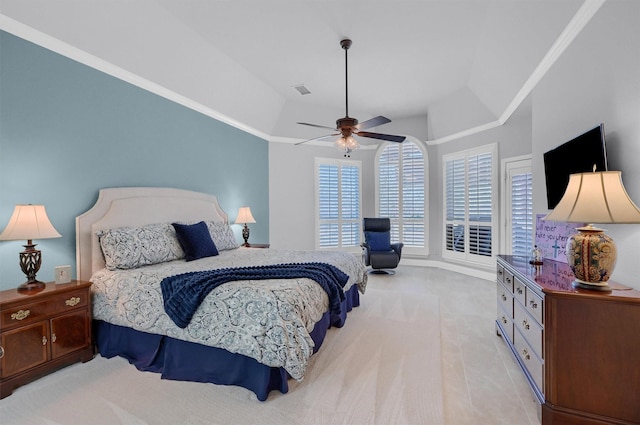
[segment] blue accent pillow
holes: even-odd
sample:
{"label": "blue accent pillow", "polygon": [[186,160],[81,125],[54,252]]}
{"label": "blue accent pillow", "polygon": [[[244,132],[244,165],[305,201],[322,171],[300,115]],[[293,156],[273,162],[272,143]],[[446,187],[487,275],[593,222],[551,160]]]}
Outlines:
{"label": "blue accent pillow", "polygon": [[219,254],[208,228],[204,221],[190,225],[175,223],[171,223],[175,230],[177,238],[185,254],[186,261],[191,261],[206,257],[216,256]]}
{"label": "blue accent pillow", "polygon": [[365,231],[365,240],[368,244],[371,251],[387,251],[391,250],[390,236],[390,232],[375,232]]}

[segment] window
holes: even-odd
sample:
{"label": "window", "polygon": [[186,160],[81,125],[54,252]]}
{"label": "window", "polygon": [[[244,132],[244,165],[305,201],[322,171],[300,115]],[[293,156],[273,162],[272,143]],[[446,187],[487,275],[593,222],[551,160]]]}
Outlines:
{"label": "window", "polygon": [[378,154],[377,161],[377,215],[381,217],[389,217],[391,221],[391,238],[393,242],[404,242],[404,252],[411,252],[425,254],[426,223],[425,155],[418,145],[410,141],[406,141],[400,144],[392,143],[385,144]]}
{"label": "window", "polygon": [[495,192],[493,188],[496,187],[496,144],[443,156],[444,182],[444,241],[443,258],[491,264],[494,252],[495,217]]}
{"label": "window", "polygon": [[508,254],[528,257],[533,247],[533,242],[535,226],[532,203],[532,181],[531,160],[530,156],[507,159],[503,162],[502,168],[505,182],[502,196],[504,208],[502,216],[504,232],[503,251]]}
{"label": "window", "polygon": [[326,159],[316,159],[317,215],[317,236],[316,245],[318,249],[328,249],[335,248],[356,247],[360,245],[361,223],[361,164],[357,161]]}

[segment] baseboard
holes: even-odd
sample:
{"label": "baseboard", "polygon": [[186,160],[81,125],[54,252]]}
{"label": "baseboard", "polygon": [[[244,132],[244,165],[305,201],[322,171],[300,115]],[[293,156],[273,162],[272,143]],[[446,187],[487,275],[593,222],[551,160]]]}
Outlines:
{"label": "baseboard", "polygon": [[462,265],[450,263],[443,261],[437,261],[424,259],[406,258],[402,258],[399,267],[403,265],[425,267],[434,267],[464,274],[470,276],[490,281],[496,281],[496,276],[495,271],[490,271],[480,270]]}

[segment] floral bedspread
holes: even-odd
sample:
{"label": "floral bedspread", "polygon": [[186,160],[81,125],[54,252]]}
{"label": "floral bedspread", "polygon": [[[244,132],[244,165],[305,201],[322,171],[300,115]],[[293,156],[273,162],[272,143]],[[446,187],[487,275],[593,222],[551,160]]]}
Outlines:
{"label": "floral bedspread", "polygon": [[201,305],[186,328],[180,329],[165,313],[160,283],[164,277],[188,272],[224,268],[289,263],[322,262],[334,265],[350,276],[344,291],[356,284],[361,294],[365,291],[367,280],[366,269],[360,257],[343,252],[293,251],[270,249],[239,248],[220,252],[220,255],[189,262],[177,260],[130,270],[101,270],[92,275],[93,315],[95,319],[145,332],[165,335],[178,339],[220,348],[247,356],[271,367],[283,367],[294,379],[302,380],[314,345],[310,334],[315,324],[328,309],[328,295],[318,284],[309,279],[246,280],[226,283],[213,290]]}

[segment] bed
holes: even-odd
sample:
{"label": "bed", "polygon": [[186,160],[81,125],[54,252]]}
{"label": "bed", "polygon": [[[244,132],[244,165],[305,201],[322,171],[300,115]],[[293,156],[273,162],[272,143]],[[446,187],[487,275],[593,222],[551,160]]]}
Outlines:
{"label": "bed", "polygon": [[[94,337],[98,352],[104,357],[122,356],[140,370],[160,373],[163,379],[169,379],[241,386],[255,393],[258,400],[265,401],[272,390],[287,393],[289,379],[303,380],[310,358],[320,348],[329,327],[343,327],[350,309],[358,306],[367,284],[367,273],[360,257],[345,252],[297,251],[240,247],[228,223],[228,216],[221,208],[215,196],[181,189],[132,187],[102,189],[94,206],[76,218],[77,277],[92,282]],[[216,254],[199,255],[201,235],[213,243]],[[196,255],[191,261],[192,249],[184,237],[196,240]]]}

